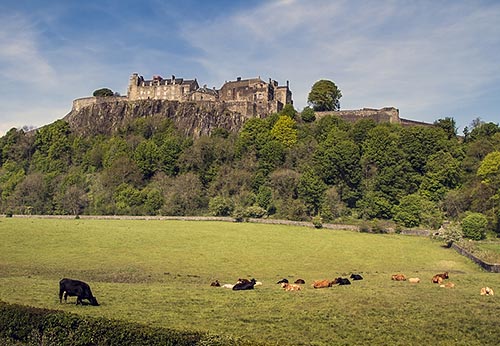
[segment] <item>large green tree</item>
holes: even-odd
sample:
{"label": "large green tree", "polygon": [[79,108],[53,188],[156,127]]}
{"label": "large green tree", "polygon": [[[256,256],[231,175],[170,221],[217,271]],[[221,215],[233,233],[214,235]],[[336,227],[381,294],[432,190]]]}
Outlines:
{"label": "large green tree", "polygon": [[334,111],[340,109],[340,103],[339,101],[342,96],[340,89],[336,85],[335,83],[329,80],[319,80],[313,85],[311,90],[308,96],[308,103],[312,106],[315,111]]}

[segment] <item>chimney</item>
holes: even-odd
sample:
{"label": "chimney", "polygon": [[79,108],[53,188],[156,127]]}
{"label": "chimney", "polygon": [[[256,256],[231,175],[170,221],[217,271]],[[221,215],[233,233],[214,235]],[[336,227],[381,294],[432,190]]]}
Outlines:
{"label": "chimney", "polygon": [[175,84],[175,75],[173,75],[172,74],[171,79],[172,84]]}
{"label": "chimney", "polygon": [[237,80],[238,82],[241,81],[241,77],[237,77]]}

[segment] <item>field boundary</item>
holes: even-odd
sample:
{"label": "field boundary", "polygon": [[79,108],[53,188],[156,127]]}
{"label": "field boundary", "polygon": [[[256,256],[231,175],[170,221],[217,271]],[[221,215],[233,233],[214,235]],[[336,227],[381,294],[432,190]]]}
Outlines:
{"label": "field boundary", "polygon": [[[118,215],[79,215],[79,219],[111,220],[168,220],[191,221],[212,221],[237,222],[236,218],[230,217],[200,216],[140,216]],[[269,224],[290,225],[294,226],[315,227],[312,222],[271,219],[249,218],[243,222]],[[29,218],[52,219],[75,219],[75,215],[32,215],[16,214],[11,217],[18,218]],[[361,227],[354,225],[324,223],[321,227],[328,229],[346,230],[359,232]]]}
{"label": "field boundary", "polygon": [[500,273],[500,264],[492,264],[485,262],[471,253],[465,249],[454,243],[450,246],[454,249],[460,254],[470,259],[475,263],[477,264],[485,270],[489,272],[496,273]]}

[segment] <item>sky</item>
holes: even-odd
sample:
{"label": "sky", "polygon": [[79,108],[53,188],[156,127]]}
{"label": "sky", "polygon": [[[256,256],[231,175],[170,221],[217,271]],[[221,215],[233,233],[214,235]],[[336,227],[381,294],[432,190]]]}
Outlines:
{"label": "sky", "polygon": [[155,75],[198,80],[199,85],[220,88],[225,81],[258,77],[266,81],[270,78],[284,85],[289,81],[295,108],[300,111],[307,105],[307,98],[313,84],[320,79],[332,80],[342,92],[341,109],[394,107],[399,109],[401,118],[429,122],[450,117],[455,119],[459,133],[475,119],[498,124],[500,117],[500,1],[418,0],[343,1],[323,0],[224,0],[220,1],[168,0],[85,0],[1,0],[0,5],[0,137],[12,128],[41,127],[64,117],[71,109],[73,99],[91,96],[94,90],[105,87],[126,96],[129,76],[136,72],[148,79]]}

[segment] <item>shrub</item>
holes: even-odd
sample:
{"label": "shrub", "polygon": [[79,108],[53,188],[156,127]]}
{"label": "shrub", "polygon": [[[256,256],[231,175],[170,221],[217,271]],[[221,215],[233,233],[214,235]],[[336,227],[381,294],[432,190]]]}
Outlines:
{"label": "shrub", "polygon": [[439,235],[438,237],[444,241],[449,248],[452,244],[458,242],[462,239],[463,236],[463,232],[461,227],[460,224],[455,223],[451,223],[451,224],[443,226],[440,230]]}
{"label": "shrub", "polygon": [[209,201],[209,209],[213,216],[229,216],[233,210],[234,208],[232,201],[221,196],[216,196]]}
{"label": "shrub", "polygon": [[265,209],[259,206],[250,206],[245,209],[244,215],[245,217],[254,218],[260,218],[264,217],[267,213]]}
{"label": "shrub", "polygon": [[323,221],[321,216],[317,215],[318,216],[313,217],[312,222],[315,228],[319,229],[323,227],[323,225],[322,221]]}
{"label": "shrub", "polygon": [[480,240],[486,238],[486,231],[488,224],[488,220],[486,216],[480,213],[470,213],[462,220],[461,224],[464,237],[474,240]]}

